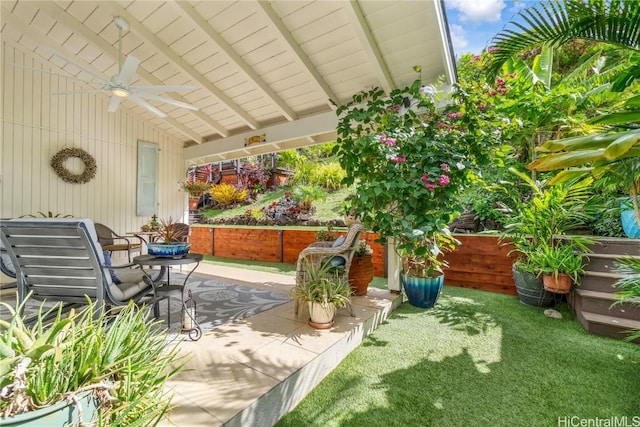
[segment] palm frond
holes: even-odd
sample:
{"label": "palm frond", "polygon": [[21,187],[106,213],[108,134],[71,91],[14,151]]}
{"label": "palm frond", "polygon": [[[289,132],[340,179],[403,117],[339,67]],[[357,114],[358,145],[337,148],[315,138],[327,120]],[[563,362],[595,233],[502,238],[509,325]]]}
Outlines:
{"label": "palm frond", "polygon": [[513,20],[507,25],[513,28],[506,28],[493,38],[494,57],[489,66],[489,72],[492,76],[498,73],[502,64],[511,57],[546,43],[557,46],[577,38],[609,43],[638,51],[640,30],[640,2],[636,1],[613,0],[609,1],[597,0],[549,0],[523,10],[517,14],[519,23]]}

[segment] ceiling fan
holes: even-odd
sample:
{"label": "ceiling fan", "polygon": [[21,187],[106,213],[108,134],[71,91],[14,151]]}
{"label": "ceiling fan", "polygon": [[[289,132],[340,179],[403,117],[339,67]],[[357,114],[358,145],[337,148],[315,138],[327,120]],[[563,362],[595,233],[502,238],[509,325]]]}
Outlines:
{"label": "ceiling fan", "polygon": [[[129,27],[125,20],[120,17],[114,17],[114,23],[119,28],[118,57],[119,73],[108,80],[101,75],[64,56],[52,49],[41,45],[40,48],[60,58],[97,79],[102,85],[101,89],[65,92],[60,92],[56,94],[98,93],[103,92],[110,93],[111,97],[108,108],[108,112],[116,112],[123,99],[127,99],[160,117],[167,117],[164,113],[146,100],[158,101],[175,106],[192,110],[200,109],[193,105],[175,100],[168,97],[156,95],[160,93],[169,92],[186,92],[194,90],[194,86],[170,85],[153,85],[147,86],[130,84],[141,61],[132,55],[128,55],[122,65],[122,31],[128,31]],[[86,82],[92,84],[96,82]]]}

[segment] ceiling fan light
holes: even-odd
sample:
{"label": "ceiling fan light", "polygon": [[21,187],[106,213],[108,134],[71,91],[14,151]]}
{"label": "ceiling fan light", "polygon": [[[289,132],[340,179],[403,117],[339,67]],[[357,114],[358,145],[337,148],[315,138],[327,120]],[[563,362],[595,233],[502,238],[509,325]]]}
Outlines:
{"label": "ceiling fan light", "polygon": [[123,98],[125,98],[129,96],[129,91],[123,88],[113,88],[111,89],[112,95],[114,95]]}

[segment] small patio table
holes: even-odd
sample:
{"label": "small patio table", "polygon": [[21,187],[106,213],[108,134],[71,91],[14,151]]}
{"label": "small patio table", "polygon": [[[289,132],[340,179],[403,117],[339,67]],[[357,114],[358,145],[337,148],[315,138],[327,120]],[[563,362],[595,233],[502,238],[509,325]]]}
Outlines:
{"label": "small patio table", "polygon": [[[165,256],[141,255],[133,258],[133,262],[142,266],[160,267],[160,273],[156,276],[156,280],[147,275],[153,284],[156,293],[170,292],[176,290],[181,290],[182,317],[183,321],[182,332],[186,332],[191,340],[196,341],[202,336],[202,330],[197,322],[196,317],[195,303],[193,301],[191,291],[186,289],[188,279],[195,270],[203,258],[202,254],[188,253],[182,256]],[[169,268],[174,265],[195,264],[188,273],[181,285],[171,285],[169,278]],[[170,324],[170,316],[168,316],[168,321]],[[166,272],[166,283],[164,279]]]}

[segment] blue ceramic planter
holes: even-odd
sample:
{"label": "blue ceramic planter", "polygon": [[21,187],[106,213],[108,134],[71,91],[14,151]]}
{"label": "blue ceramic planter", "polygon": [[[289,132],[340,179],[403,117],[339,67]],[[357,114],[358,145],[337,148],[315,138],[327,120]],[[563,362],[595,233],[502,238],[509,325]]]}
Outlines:
{"label": "blue ceramic planter", "polygon": [[628,198],[622,202],[621,207],[621,220],[623,229],[628,238],[640,238],[640,227],[636,219],[631,198]]}
{"label": "blue ceramic planter", "polygon": [[190,243],[171,243],[167,244],[161,243],[149,243],[147,246],[148,254],[160,257],[178,257],[183,256],[188,253],[191,245]]}
{"label": "blue ceramic planter", "polygon": [[409,302],[411,305],[422,308],[430,308],[434,306],[440,295],[444,281],[444,275],[433,277],[420,277],[406,276],[401,272],[400,277],[401,281]]}

